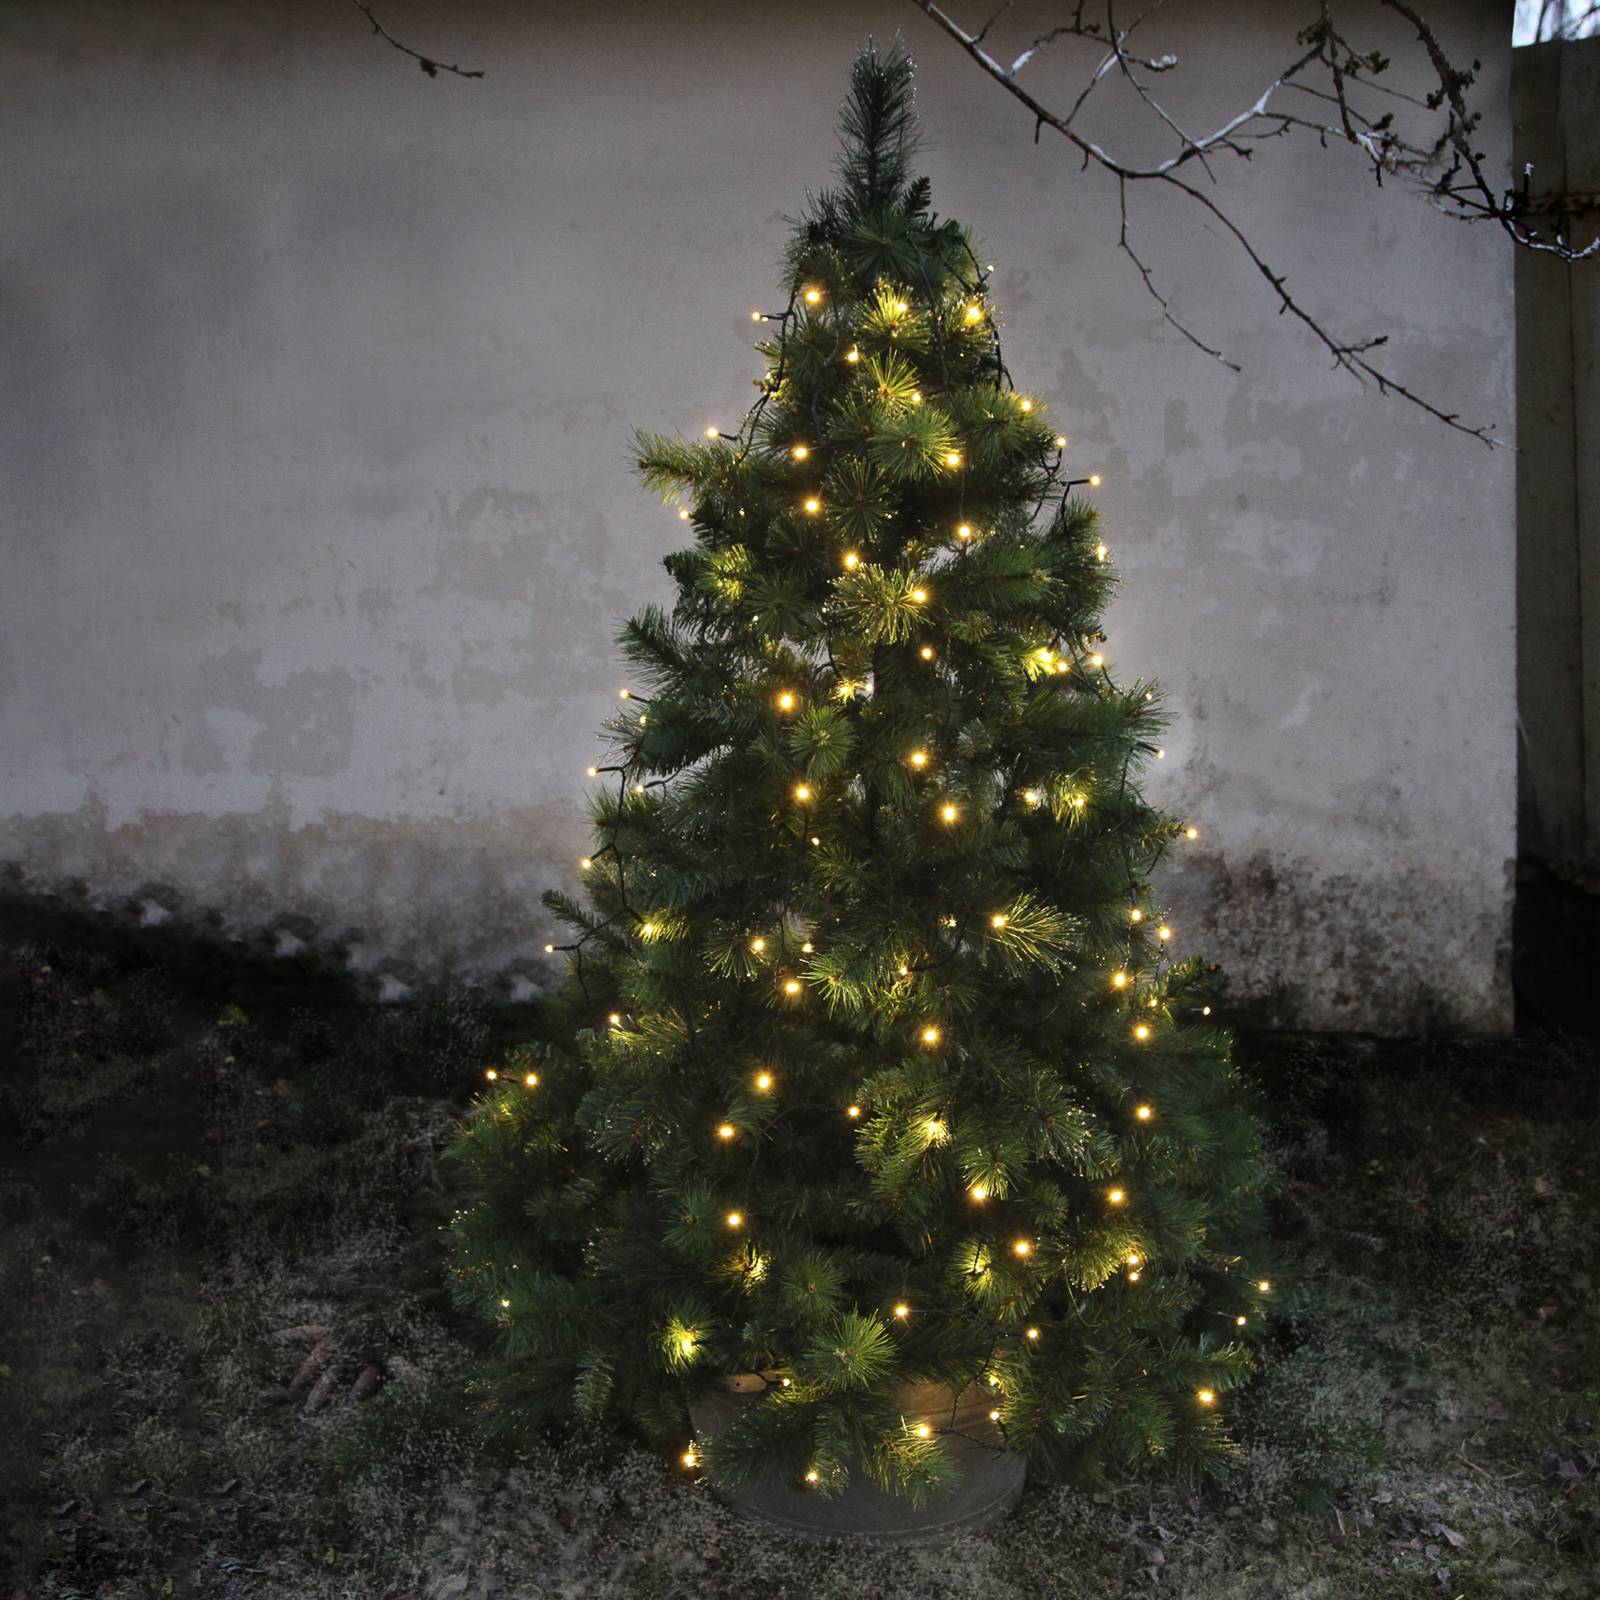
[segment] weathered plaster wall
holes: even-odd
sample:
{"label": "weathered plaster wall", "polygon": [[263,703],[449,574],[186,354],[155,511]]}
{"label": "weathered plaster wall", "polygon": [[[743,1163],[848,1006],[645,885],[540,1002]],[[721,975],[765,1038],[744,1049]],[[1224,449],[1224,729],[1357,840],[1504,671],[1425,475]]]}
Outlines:
{"label": "weathered plaster wall", "polygon": [[[391,0],[384,18],[399,33],[490,71],[483,82],[429,81],[324,0],[104,4],[11,0],[0,11],[0,532],[0,855],[19,880],[161,915],[209,913],[248,935],[325,943],[376,976],[449,968],[533,988],[544,982],[541,887],[570,881],[585,839],[582,772],[619,680],[611,638],[621,616],[667,589],[657,563],[679,525],[630,481],[628,433],[736,419],[751,396],[750,306],[767,302],[788,215],[829,170],[833,117],[850,51],[866,31],[906,30],[920,59],[935,201],[985,234],[1017,379],[1047,395],[1093,468],[1126,587],[1109,622],[1117,662],[1164,678],[1180,716],[1151,788],[1205,829],[1170,878],[1182,942],[1227,962],[1239,988],[1285,1022],[1374,1029],[1505,1027],[1514,799],[1513,461],[1356,388],[1274,312],[1255,273],[1176,199],[1141,199],[1134,223],[1179,309],[1246,366],[1235,378],[1167,331],[1115,247],[1115,191],[1076,169],[906,4],[450,5]],[[1271,149],[1221,190],[1318,312],[1357,332],[1389,331],[1396,374],[1472,418],[1511,424],[1511,259],[1492,232],[1453,224],[1309,147]],[[1220,1],[1174,8],[1162,40],[1193,63],[1179,103],[1208,126],[1281,65],[1293,26],[1279,6]],[[1436,21],[1484,64],[1484,102],[1503,107],[1510,41],[1499,5],[1436,0]],[[1482,137],[1498,163],[1508,136],[1498,113]],[[1033,15],[1023,6],[1004,25],[1026,42]]]}

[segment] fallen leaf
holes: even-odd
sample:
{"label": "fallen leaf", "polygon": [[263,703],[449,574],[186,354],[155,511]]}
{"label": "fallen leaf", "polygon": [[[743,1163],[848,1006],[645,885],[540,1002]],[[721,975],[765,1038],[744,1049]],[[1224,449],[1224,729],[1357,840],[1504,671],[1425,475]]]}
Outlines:
{"label": "fallen leaf", "polygon": [[288,1384],[290,1393],[298,1393],[311,1386],[331,1358],[332,1351],[326,1339],[319,1338]]}
{"label": "fallen leaf", "polygon": [[325,1405],[338,1381],[338,1368],[330,1365],[319,1376],[307,1396],[303,1409],[303,1414],[308,1416],[313,1415]]}
{"label": "fallen leaf", "polygon": [[324,1325],[314,1324],[303,1324],[283,1328],[272,1333],[271,1338],[279,1342],[304,1341],[320,1341],[326,1334],[327,1330]]}

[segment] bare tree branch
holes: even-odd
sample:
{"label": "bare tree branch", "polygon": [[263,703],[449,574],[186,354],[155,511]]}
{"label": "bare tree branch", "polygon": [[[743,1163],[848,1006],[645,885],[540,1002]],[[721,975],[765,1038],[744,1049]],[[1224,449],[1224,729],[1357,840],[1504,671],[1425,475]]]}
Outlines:
{"label": "bare tree branch", "polygon": [[362,12],[370,24],[373,32],[380,36],[398,51],[416,61],[421,71],[431,77],[437,77],[441,71],[468,79],[482,79],[485,75],[484,69],[466,69],[458,65],[443,62],[414,50],[390,34],[374,14],[371,0],[353,0],[353,4]]}
{"label": "bare tree branch", "polygon": [[[1407,0],[1379,0],[1413,26],[1437,76],[1440,87],[1427,97],[1430,108],[1448,104],[1449,115],[1437,149],[1450,148],[1453,158],[1450,167],[1431,188],[1434,197],[1457,207],[1457,214],[1474,219],[1496,219],[1516,244],[1531,250],[1552,253],[1568,261],[1578,261],[1600,254],[1600,235],[1582,250],[1574,250],[1558,231],[1549,241],[1523,222],[1528,200],[1527,185],[1496,195],[1484,171],[1481,153],[1472,149],[1471,136],[1481,122],[1481,113],[1469,111],[1463,93],[1474,81],[1478,62],[1469,70],[1455,67],[1446,55],[1433,29]],[[1465,173],[1465,183],[1455,181]]]}
{"label": "bare tree branch", "polygon": [[[1531,192],[1527,174],[1520,187],[1497,194],[1473,141],[1483,115],[1466,102],[1480,64],[1458,68],[1412,0],[1376,0],[1412,28],[1436,86],[1420,97],[1375,81],[1391,64],[1379,50],[1356,50],[1339,31],[1332,0],[1318,0],[1315,18],[1296,35],[1300,51],[1251,102],[1208,134],[1192,136],[1154,95],[1146,78],[1177,66],[1174,56],[1134,54],[1128,38],[1163,1],[1158,0],[1124,28],[1117,24],[1115,0],[1105,0],[1103,20],[1086,19],[1086,0],[1078,0],[1070,19],[1042,34],[1006,69],[981,43],[1000,13],[977,35],[968,34],[935,0],[913,2],[1034,118],[1034,141],[1049,126],[1076,148],[1085,167],[1093,162],[1119,181],[1119,242],[1166,321],[1197,349],[1237,371],[1238,366],[1179,320],[1128,236],[1128,189],[1135,182],[1166,184],[1206,211],[1267,281],[1284,313],[1301,323],[1343,369],[1382,392],[1399,396],[1438,421],[1489,444],[1497,443],[1486,426],[1474,426],[1415,392],[1369,358],[1387,336],[1358,340],[1339,336],[1302,305],[1232,216],[1181,171],[1193,162],[1215,183],[1210,157],[1221,155],[1249,160],[1256,144],[1300,131],[1358,151],[1381,186],[1386,177],[1405,176],[1452,217],[1495,221],[1517,246],[1576,262],[1600,256],[1600,239],[1576,248],[1561,231],[1561,221],[1542,222],[1556,210]],[[1110,75],[1117,75],[1177,144],[1172,154],[1153,164],[1122,160],[1075,125],[1092,92]],[[1099,53],[1086,82],[1065,114],[1054,111],[1017,80],[1021,69],[1056,41],[1075,38],[1094,45]],[[1409,139],[1396,128],[1395,111],[1369,112],[1353,101],[1356,90],[1380,93],[1440,120],[1431,135]],[[1290,90],[1329,108],[1327,121],[1282,108],[1274,102]]]}
{"label": "bare tree branch", "polygon": [[977,38],[981,41],[1000,18],[1012,6],[1013,0],[1003,0],[1002,4],[988,19],[978,33]]}
{"label": "bare tree branch", "polygon": [[1120,216],[1119,247],[1132,260],[1148,291],[1162,309],[1164,319],[1197,349],[1210,356],[1235,373],[1242,372],[1242,366],[1229,359],[1219,350],[1206,345],[1172,314],[1168,301],[1156,288],[1149,269],[1133,249],[1128,237],[1128,223],[1126,197],[1127,179],[1119,179],[1119,198]]}

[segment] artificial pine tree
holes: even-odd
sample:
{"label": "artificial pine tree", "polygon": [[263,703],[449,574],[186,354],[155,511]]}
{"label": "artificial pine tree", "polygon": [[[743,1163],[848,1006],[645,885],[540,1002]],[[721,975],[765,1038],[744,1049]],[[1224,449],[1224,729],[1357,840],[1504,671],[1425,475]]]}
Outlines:
{"label": "artificial pine tree", "polygon": [[[498,1414],[515,1420],[577,1412],[620,1416],[724,1483],[775,1463],[826,1495],[857,1471],[916,1499],[951,1477],[938,1425],[906,1416],[899,1399],[912,1379],[988,1389],[1004,1440],[1040,1466],[1214,1456],[1228,1447],[1219,1398],[1248,1372],[1247,1338],[1268,1295],[1255,1228],[1264,1172],[1257,1131],[1196,962],[1174,963],[1148,877],[1181,828],[1144,802],[1136,780],[1162,722],[1152,685],[1118,686],[1097,647],[1112,578],[1098,526],[1042,403],[1017,390],[1002,359],[986,279],[965,229],[931,211],[927,179],[913,177],[912,63],[869,47],[856,61],[844,113],[839,187],[812,200],[788,250],[784,310],[764,313],[762,392],[740,429],[691,442],[641,435],[639,468],[694,530],[694,545],[665,559],[679,592],[672,614],[647,606],[620,635],[633,672],[594,804],[588,903],[545,897],[572,932],[566,984],[549,1003],[548,1041],[511,1053],[459,1141],[477,1197],[456,1219],[459,1293],[500,1328]],[[720,1439],[693,1440],[686,1403],[735,1374],[759,1374],[767,1396]]]}

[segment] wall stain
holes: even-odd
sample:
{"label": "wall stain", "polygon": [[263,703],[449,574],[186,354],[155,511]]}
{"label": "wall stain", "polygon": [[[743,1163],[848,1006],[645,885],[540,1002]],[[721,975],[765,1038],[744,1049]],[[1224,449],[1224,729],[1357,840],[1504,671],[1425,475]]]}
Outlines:
{"label": "wall stain", "polygon": [[[1236,860],[1201,851],[1175,858],[1158,877],[1179,936],[1176,957],[1198,954],[1221,965],[1229,977],[1224,1018],[1275,1028],[1360,1032],[1393,1038],[1448,1033],[1496,1035],[1508,1032],[1511,1014],[1509,913],[1486,910],[1448,865],[1424,866],[1407,861],[1385,874],[1331,870],[1281,852],[1258,851]],[[1426,907],[1426,937],[1397,938],[1397,930],[1415,925],[1419,907]]]}
{"label": "wall stain", "polygon": [[[497,984],[512,998],[533,999],[558,981],[560,969],[541,949],[557,930],[538,900],[546,886],[578,890],[574,873],[550,865],[575,859],[588,833],[577,796],[572,801],[511,809],[485,818],[391,821],[337,814],[295,829],[281,797],[258,812],[215,816],[163,812],[107,829],[105,804],[93,798],[74,814],[0,820],[0,860],[12,882],[30,893],[65,894],[136,919],[161,912],[283,955],[310,947],[380,984],[451,980]],[[1202,850],[1173,857],[1158,881],[1178,934],[1176,954],[1219,961],[1230,976],[1224,1019],[1322,1031],[1350,1030],[1396,1037],[1434,1033],[1501,1033],[1509,1017],[1509,917],[1481,909],[1446,862],[1432,869],[1402,863],[1385,875],[1335,871],[1264,849],[1235,860]],[[1428,907],[1427,938],[1397,938],[1421,905]]]}
{"label": "wall stain", "polygon": [[551,862],[575,862],[588,835],[580,797],[568,803],[510,808],[490,817],[417,821],[334,814],[295,829],[285,799],[276,795],[261,811],[214,816],[180,812],[148,813],[112,829],[104,800],[93,796],[73,814],[0,818],[0,864],[9,882],[26,893],[63,896],[137,920],[160,914],[219,932],[268,953],[291,954],[309,948],[372,980],[496,982],[517,998],[531,999],[558,981],[561,969],[542,950],[557,930],[538,898],[547,886],[582,892],[575,870],[552,871]]}
{"label": "wall stain", "polygon": [[184,765],[199,773],[225,770],[227,758],[218,731],[226,727],[237,737],[248,731],[248,747],[242,765],[256,774],[316,777],[334,776],[347,769],[355,741],[357,703],[365,686],[346,666],[304,667],[289,672],[277,683],[262,680],[263,650],[236,647],[204,659],[196,672],[191,703],[185,709],[191,720],[182,748]]}

